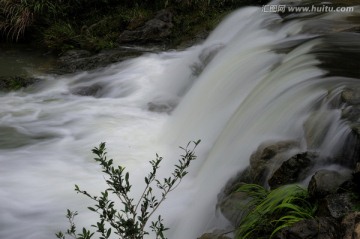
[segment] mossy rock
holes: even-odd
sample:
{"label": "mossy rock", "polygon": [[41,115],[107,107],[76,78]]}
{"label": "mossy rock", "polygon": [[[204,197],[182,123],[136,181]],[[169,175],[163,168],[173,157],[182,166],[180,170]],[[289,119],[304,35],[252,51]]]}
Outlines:
{"label": "mossy rock", "polygon": [[40,79],[32,77],[20,76],[7,76],[9,77],[0,76],[0,92],[6,92],[19,90],[23,88],[25,88],[36,83],[40,81]]}

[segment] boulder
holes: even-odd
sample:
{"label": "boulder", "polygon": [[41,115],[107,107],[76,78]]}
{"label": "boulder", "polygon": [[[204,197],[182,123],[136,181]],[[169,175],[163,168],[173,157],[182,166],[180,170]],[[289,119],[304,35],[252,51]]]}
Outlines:
{"label": "boulder", "polygon": [[172,13],[168,10],[165,9],[158,12],[156,16],[152,19],[148,21],[143,25],[139,27],[132,30],[124,30],[119,37],[119,43],[148,43],[161,42],[165,40],[171,34],[171,30],[173,26],[172,19]]}
{"label": "boulder", "polygon": [[351,213],[350,213],[344,217],[341,223],[341,227],[343,232],[343,236],[342,239],[356,239],[360,238],[360,212],[353,212]]}
{"label": "boulder", "polygon": [[247,208],[247,205],[250,199],[247,193],[243,192],[234,192],[221,200],[218,204],[217,206],[226,219],[227,219],[231,222],[233,226],[239,226],[241,219],[249,212],[249,208]]}
{"label": "boulder", "polygon": [[354,198],[352,193],[342,193],[340,194],[332,194],[328,195],[323,199],[319,201],[318,209],[316,214],[318,215],[316,216],[330,216],[334,218],[338,219],[344,216],[353,210],[355,203]]}
{"label": "boulder", "polygon": [[287,157],[286,153],[298,146],[298,144],[296,141],[292,141],[282,141],[274,143],[267,143],[260,145],[256,151],[251,155],[250,160],[250,177],[252,178],[252,182],[257,184],[264,185],[267,179],[270,169],[276,165],[284,161]]}
{"label": "boulder", "polygon": [[311,179],[308,186],[309,196],[315,199],[323,198],[328,195],[336,193],[340,186],[345,182],[351,179],[351,177],[352,177],[350,173],[344,173],[342,174],[336,171],[327,170],[323,169],[316,172]]}
{"label": "boulder", "polygon": [[298,182],[304,180],[308,176],[307,174],[310,170],[314,164],[314,160],[319,156],[315,153],[309,152],[300,153],[295,155],[281,164],[281,165],[273,174],[268,181],[268,183],[271,189],[274,189],[286,184],[290,184]]}
{"label": "boulder", "polygon": [[341,238],[340,227],[338,223],[334,218],[328,217],[319,217],[321,218],[308,219],[300,221],[295,224],[289,228],[284,229],[279,232],[275,237],[277,239],[334,239]]}

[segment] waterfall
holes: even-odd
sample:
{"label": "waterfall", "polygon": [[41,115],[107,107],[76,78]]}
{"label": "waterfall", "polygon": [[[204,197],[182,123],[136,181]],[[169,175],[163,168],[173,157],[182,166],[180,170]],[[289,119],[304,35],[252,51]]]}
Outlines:
{"label": "waterfall", "polygon": [[[179,154],[178,146],[183,146],[190,140],[202,139],[197,152],[198,158],[190,168],[189,173],[182,183],[165,201],[159,211],[168,227],[167,237],[171,239],[195,239],[206,231],[225,228],[229,224],[216,210],[217,196],[230,178],[248,166],[251,153],[262,143],[271,140],[295,140],[301,143],[299,151],[314,148],[324,155],[337,154],[351,131],[341,118],[341,108],[331,107],[331,103],[336,101],[344,88],[359,86],[356,69],[348,69],[346,63],[331,67],[331,59],[340,58],[342,52],[358,52],[358,35],[349,36],[338,31],[353,27],[348,17],[354,13],[339,13],[315,14],[308,16],[280,16],[275,13],[263,13],[259,7],[249,7],[238,10],[225,19],[203,43],[182,51],[173,51],[148,54],[98,70],[62,76],[41,75],[42,81],[31,88],[0,95],[0,238],[13,239],[46,239],[54,237],[54,233],[65,228],[67,223],[64,215],[67,208],[79,211],[78,223],[79,227],[92,225],[97,218],[86,209],[92,202],[73,192],[74,183],[96,195],[104,188],[105,184],[99,168],[93,160],[89,150],[101,142],[107,142],[110,157],[129,170],[135,197],[143,190],[143,179],[149,169],[148,161],[155,158],[155,152],[165,157],[160,175],[168,175]],[[315,146],[307,143],[304,125],[308,125],[318,142]],[[78,93],[89,88],[94,89],[92,96]],[[334,52],[328,49],[332,46],[339,46]]]}

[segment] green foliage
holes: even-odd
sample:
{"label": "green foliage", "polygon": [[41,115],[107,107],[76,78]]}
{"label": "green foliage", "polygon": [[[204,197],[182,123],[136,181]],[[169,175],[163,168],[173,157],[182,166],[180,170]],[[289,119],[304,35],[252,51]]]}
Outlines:
{"label": "green foliage", "polygon": [[[193,148],[189,149],[191,142],[189,142],[186,148],[179,147],[185,152],[178,161],[173,172],[170,177],[159,180],[156,175],[163,158],[157,155],[155,160],[150,161],[152,169],[148,175],[144,178],[145,187],[138,201],[130,196],[132,186],[130,182],[130,176],[123,166],[113,166],[113,159],[108,159],[106,150],[105,143],[101,143],[99,147],[95,147],[92,151],[96,156],[95,160],[101,165],[108,187],[102,192],[100,196],[94,196],[75,185],[75,191],[86,196],[94,201],[95,205],[87,208],[99,215],[99,220],[92,227],[96,228],[100,239],[109,239],[112,233],[116,234],[118,238],[125,239],[142,239],[145,235],[149,234],[146,227],[150,219],[165,199],[169,193],[175,189],[186,175],[191,162],[196,159],[195,150],[200,141],[193,141]],[[78,233],[74,222],[74,218],[78,213],[67,210],[67,217],[70,223],[70,227],[65,234],[61,232],[56,233],[57,238],[64,239],[66,234],[76,239],[89,239],[95,234],[84,227],[82,232]],[[155,234],[157,239],[165,239],[164,232],[169,229],[164,226],[162,217],[159,215],[156,220],[151,222],[150,228]],[[111,195],[114,195],[117,201],[111,200]],[[120,203],[121,209],[117,207],[117,203]],[[161,196],[158,196],[159,192]]]}
{"label": "green foliage", "polygon": [[238,191],[244,192],[251,198],[246,207],[249,213],[241,220],[240,225],[236,232],[236,239],[244,239],[248,238],[255,239],[272,237],[278,232],[284,228],[288,227],[301,220],[312,218],[315,212],[316,207],[310,203],[309,204],[307,191],[297,185],[286,185],[271,191],[266,191],[262,186],[251,184],[245,184],[238,189]]}

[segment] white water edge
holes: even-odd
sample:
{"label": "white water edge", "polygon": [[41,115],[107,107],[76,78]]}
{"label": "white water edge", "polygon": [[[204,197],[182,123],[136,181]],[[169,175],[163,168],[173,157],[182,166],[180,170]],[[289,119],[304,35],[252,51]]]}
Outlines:
{"label": "white water edge", "polygon": [[[315,111],[319,114],[329,112],[331,133],[320,148],[328,155],[348,133],[347,126],[341,123],[339,111],[316,106],[325,101],[329,91],[357,83],[352,79],[325,78],[326,72],[318,67],[319,62],[310,50],[322,43],[321,38],[314,38],[318,33],[309,34],[302,31],[303,27],[314,22],[310,19],[294,20],[283,23],[279,15],[262,13],[260,8],[250,7],[236,11],[221,24],[204,43],[180,52],[173,51],[149,54],[95,71],[59,77],[43,76],[45,82],[34,89],[0,95],[0,212],[0,239],[44,239],[55,238],[54,233],[67,227],[64,215],[67,208],[80,212],[77,221],[79,228],[93,224],[98,218],[86,209],[91,203],[84,197],[73,192],[74,183],[92,193],[99,193],[105,186],[99,167],[93,160],[90,150],[101,142],[106,142],[110,157],[129,170],[135,196],[138,196],[144,185],[144,177],[150,169],[148,161],[155,158],[155,153],[165,156],[160,176],[169,175],[181,151],[176,149],[191,140],[202,139],[197,151],[198,159],[190,169],[190,173],[178,188],[167,199],[159,211],[170,229],[167,233],[168,239],[195,239],[206,231],[227,226],[227,222],[216,211],[217,195],[228,179],[247,166],[250,155],[262,143],[269,140],[298,140],[303,143],[299,151],[305,149],[303,126],[307,118]],[[97,97],[74,95],[72,90],[93,85],[102,85]],[[171,114],[148,111],[149,102],[170,105],[179,104]],[[282,45],[294,41],[305,41],[287,53],[275,51]],[[327,24],[336,24],[337,19],[345,19],[346,15],[324,14],[322,18],[332,20]],[[207,55],[219,51],[208,65],[203,62]],[[192,74],[195,64],[201,73],[198,77]]]}

